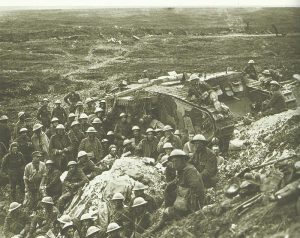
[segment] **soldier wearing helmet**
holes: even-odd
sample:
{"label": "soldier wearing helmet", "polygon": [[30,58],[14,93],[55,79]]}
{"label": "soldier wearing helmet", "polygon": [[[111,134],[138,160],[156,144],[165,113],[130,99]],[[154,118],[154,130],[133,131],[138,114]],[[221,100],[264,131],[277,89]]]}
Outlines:
{"label": "soldier wearing helmet", "polygon": [[60,178],[61,174],[62,174],[60,170],[57,169],[53,161],[52,160],[48,160],[45,162],[46,168],[46,174],[43,181],[42,180],[41,187],[42,193],[44,196],[48,196],[52,197],[55,202],[61,195],[62,191],[62,184]]}
{"label": "soldier wearing helmet", "polygon": [[71,113],[75,113],[75,111],[76,103],[81,100],[80,95],[75,91],[73,91],[69,93],[64,97],[64,101],[68,106],[69,104],[69,112]]}
{"label": "soldier wearing helmet", "polygon": [[146,138],[142,139],[138,145],[136,149],[137,154],[143,157],[148,157],[152,158],[157,159],[158,154],[157,149],[158,140],[157,139],[154,135],[154,131],[152,128],[148,128],[146,131]]}
{"label": "soldier wearing helmet", "polygon": [[54,107],[51,114],[51,118],[56,117],[59,119],[59,123],[61,124],[65,124],[67,120],[67,114],[65,110],[61,105],[61,101],[60,100],[56,100],[55,103],[55,109]]}
{"label": "soldier wearing helmet", "polygon": [[135,153],[135,147],[133,145],[132,140],[128,139],[125,139],[123,142],[123,148],[121,157],[133,156]]}
{"label": "soldier wearing helmet", "polygon": [[78,150],[80,143],[85,137],[84,133],[82,132],[80,123],[77,121],[73,121],[71,124],[71,128],[69,132],[68,131],[68,136],[72,146],[73,152],[73,157],[75,158],[77,156]]}
{"label": "soldier wearing helmet", "polygon": [[163,147],[163,152],[159,155],[157,160],[159,161],[157,162],[160,162],[162,157],[165,155],[170,155],[170,154],[174,148],[172,144],[169,142],[168,142],[164,144]]}
{"label": "soldier wearing helmet", "polygon": [[21,128],[20,131],[19,135],[16,140],[16,141],[18,144],[19,151],[23,154],[26,164],[30,162],[31,162],[32,158],[31,155],[33,151],[33,146],[30,138],[28,135],[28,129],[26,128]]}
{"label": "soldier wearing helmet", "polygon": [[139,143],[143,138],[142,133],[141,135],[141,130],[139,126],[136,125],[132,127],[132,130],[133,138],[131,139],[133,143],[134,147],[137,147]]}
{"label": "soldier wearing helmet", "polygon": [[4,221],[3,232],[6,237],[11,237],[11,234],[16,235],[20,235],[21,237],[25,237],[29,230],[30,224],[30,219],[29,215],[30,215],[29,211],[23,207],[20,203],[16,202],[12,202],[9,207],[8,212],[6,216]]}
{"label": "soldier wearing helmet", "polygon": [[94,114],[95,108],[95,100],[89,97],[85,100],[86,106],[84,110],[87,114],[88,115]]}
{"label": "soldier wearing helmet", "polygon": [[45,158],[45,159],[48,158],[49,152],[49,140],[46,134],[42,131],[42,127],[44,127],[40,124],[38,123],[33,126],[33,134],[31,138],[31,141],[33,145],[34,151],[40,151]]}
{"label": "soldier wearing helmet", "polygon": [[51,117],[51,113],[48,107],[49,101],[47,98],[44,98],[42,101],[42,106],[38,109],[37,114],[37,118],[41,123],[43,125],[44,129],[48,129],[50,125]]}
{"label": "soldier wearing helmet", "polygon": [[99,163],[102,158],[103,154],[103,151],[102,146],[99,140],[96,136],[97,132],[94,127],[89,127],[86,131],[87,136],[81,142],[79,146],[79,151],[85,151],[89,154],[88,155],[95,164]]}
{"label": "soldier wearing helmet", "polygon": [[102,121],[98,118],[97,117],[93,119],[92,124],[94,128],[95,128],[97,132],[96,137],[101,141],[106,135],[106,133],[103,127],[103,125]]}
{"label": "soldier wearing helmet", "polygon": [[58,169],[62,170],[60,171],[65,171],[67,167],[67,163],[74,158],[73,157],[72,151],[73,152],[71,143],[65,131],[65,129],[64,125],[60,124],[58,124],[56,128],[56,134],[51,137],[49,145],[49,150],[50,156],[54,162]]}
{"label": "soldier wearing helmet", "polygon": [[56,117],[55,117],[51,119],[51,123],[50,127],[45,131],[47,132],[45,132],[48,138],[51,139],[52,136],[56,134],[56,128],[59,123],[59,119]]}
{"label": "soldier wearing helmet", "polygon": [[117,153],[117,149],[116,145],[113,144],[109,146],[109,154],[104,157],[103,160],[101,160],[100,164],[103,169],[105,170],[109,170],[113,164],[116,159],[119,159],[119,157]]}
{"label": "soldier wearing helmet", "polygon": [[22,128],[26,128],[26,120],[25,122],[26,117],[26,113],[23,111],[22,111],[18,113],[18,122],[15,124],[13,134],[13,138],[16,139],[18,137],[20,129]]}
{"label": "soldier wearing helmet", "polygon": [[[91,228],[90,231],[89,228],[95,225],[95,218],[90,215],[89,213],[84,213],[86,214],[81,215],[79,223],[78,232],[79,230],[80,237],[87,237],[86,234],[87,234],[91,237],[92,233],[94,234],[97,232],[91,232]],[[88,233],[88,229],[89,231]]]}
{"label": "soldier wearing helmet", "polygon": [[101,169],[96,166],[93,161],[92,162],[85,151],[79,151],[78,154],[77,158],[78,162],[78,167],[82,169],[82,170],[85,174],[90,180],[101,173]]}
{"label": "soldier wearing helmet", "polygon": [[181,149],[182,147],[182,143],[179,137],[178,136],[173,134],[173,128],[171,126],[167,125],[163,127],[164,135],[160,140],[157,147],[157,151],[160,153],[164,152],[163,151],[163,145],[168,142],[172,144],[176,149]]}
{"label": "soldier wearing helmet", "polygon": [[127,114],[123,113],[122,112],[119,116],[119,119],[116,124],[114,129],[114,133],[115,135],[120,137],[124,140],[126,138],[131,138],[132,130],[131,132],[132,125],[128,122],[127,118]]}
{"label": "soldier wearing helmet", "polygon": [[71,124],[76,120],[76,115],[73,113],[69,113],[67,122],[65,126],[66,128],[66,130],[68,133],[71,128]]}
{"label": "soldier wearing helmet", "polygon": [[57,205],[60,212],[64,210],[65,206],[70,199],[72,199],[75,194],[81,189],[83,185],[89,181],[87,177],[82,170],[77,166],[77,162],[73,161],[70,161],[67,166],[68,168],[68,172],[66,177],[64,181],[63,182],[63,191],[61,196],[58,201]]}
{"label": "soldier wearing helmet", "polygon": [[80,123],[82,132],[83,132],[85,135],[87,130],[89,127],[93,127],[92,126],[88,121],[88,115],[85,113],[81,113],[78,119],[79,123]]}
{"label": "soldier wearing helmet", "polygon": [[255,66],[255,64],[254,60],[250,60],[249,59],[248,64],[244,69],[243,72],[245,73],[247,77],[251,79],[256,80],[258,79],[257,73],[254,64]]}
{"label": "soldier wearing helmet", "polygon": [[196,134],[192,140],[192,143],[196,146],[196,150],[192,157],[191,162],[196,168],[198,170],[202,177],[205,187],[208,188],[215,186],[215,185],[217,181],[217,174],[218,170],[217,165],[217,158],[213,151],[207,147],[208,143],[208,142],[204,136],[200,134]]}
{"label": "soldier wearing helmet", "polygon": [[7,150],[9,147],[9,143],[11,139],[11,131],[8,125],[8,117],[6,115],[2,115],[0,118],[0,143],[4,143],[3,144]]}
{"label": "soldier wearing helmet", "polygon": [[5,155],[3,159],[1,168],[1,172],[5,172],[9,175],[10,191],[11,201],[16,201],[16,195],[17,189],[16,191],[17,186],[19,186],[22,194],[23,192],[24,194],[24,186],[23,177],[22,177],[24,173],[25,161],[23,155],[19,150],[18,147],[18,143],[14,142],[10,145],[9,153]]}
{"label": "soldier wearing helmet", "polygon": [[[121,232],[122,232],[122,227],[118,224],[115,222],[110,223],[107,227],[107,231],[106,232],[108,236],[106,237],[109,238],[122,238],[124,237]],[[126,238],[127,237],[130,237],[128,236],[126,234]],[[126,232],[125,230],[125,235],[126,233]]]}
{"label": "soldier wearing helmet", "polygon": [[39,209],[36,214],[32,218],[28,237],[35,237],[38,235],[46,234],[49,230],[53,228],[53,224],[56,219],[60,217],[60,213],[58,210],[54,205],[53,199],[51,197],[47,196],[42,198],[41,203],[42,209]]}
{"label": "soldier wearing helmet", "polygon": [[280,90],[280,84],[276,81],[274,80],[270,82],[270,91],[271,95],[270,99],[265,101],[262,106],[263,114],[264,115],[270,115],[280,113],[288,109],[287,108],[287,107],[284,96]]}

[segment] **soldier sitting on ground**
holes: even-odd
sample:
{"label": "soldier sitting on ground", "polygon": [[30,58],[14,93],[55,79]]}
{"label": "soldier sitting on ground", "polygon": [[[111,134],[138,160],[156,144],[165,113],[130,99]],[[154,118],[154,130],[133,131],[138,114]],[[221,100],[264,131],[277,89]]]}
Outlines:
{"label": "soldier sitting on ground", "polygon": [[78,162],[78,166],[90,180],[101,173],[101,169],[96,166],[88,157],[87,153],[84,151],[79,151],[78,154],[77,158]]}

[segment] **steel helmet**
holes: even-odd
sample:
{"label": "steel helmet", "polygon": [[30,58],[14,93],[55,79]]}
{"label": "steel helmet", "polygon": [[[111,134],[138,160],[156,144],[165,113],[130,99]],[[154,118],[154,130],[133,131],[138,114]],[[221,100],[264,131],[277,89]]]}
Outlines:
{"label": "steel helmet", "polygon": [[101,232],[101,229],[95,226],[90,226],[87,231],[86,236],[87,237],[88,237],[94,234],[99,232],[100,230]]}
{"label": "steel helmet", "polygon": [[114,223],[110,223],[107,227],[107,233],[109,233],[113,231],[117,230],[121,228],[118,224],[113,222]]}
{"label": "steel helmet", "polygon": [[33,130],[34,131],[35,131],[43,127],[43,125],[39,123],[35,124],[34,123]]}
{"label": "steel helmet", "polygon": [[86,99],[86,104],[91,103],[89,102],[93,102],[93,99],[89,97],[89,98]]}
{"label": "steel helmet", "polygon": [[271,74],[269,70],[265,70],[261,73],[263,74],[270,75]]}
{"label": "steel helmet", "polygon": [[164,129],[158,128],[155,129],[156,134],[158,132],[160,132]]}
{"label": "steel helmet", "polygon": [[43,98],[43,101],[47,101],[48,102],[49,101],[48,98]]}
{"label": "steel helmet", "polygon": [[83,103],[80,101],[79,100],[76,104],[76,108],[78,106],[83,106]]}
{"label": "steel helmet", "polygon": [[139,182],[136,182],[134,187],[133,190],[134,191],[140,190],[144,190],[148,188],[149,187]]}
{"label": "steel helmet", "polygon": [[121,113],[119,116],[120,118],[125,117],[126,117],[126,114],[125,113]]}
{"label": "steel helmet", "polygon": [[161,162],[160,162],[163,166],[167,161],[168,163],[169,155],[164,155],[163,157],[162,155]]}
{"label": "steel helmet", "polygon": [[174,149],[171,153],[169,157],[169,159],[176,157],[181,157],[187,159],[190,157],[182,150],[178,149]]}
{"label": "steel helmet", "polygon": [[133,126],[132,128],[132,132],[134,130],[140,130],[140,127],[138,126]]}
{"label": "steel helmet", "polygon": [[86,113],[81,113],[79,117],[79,119],[88,119],[88,117]]}
{"label": "steel helmet", "polygon": [[0,117],[0,121],[7,120],[8,120],[8,117],[6,115],[3,115]]}
{"label": "steel helmet", "polygon": [[299,81],[300,81],[300,74],[293,74],[293,78]]}
{"label": "steel helmet", "polygon": [[56,129],[63,129],[64,130],[65,129],[64,125],[60,124],[59,123],[56,127]]}
{"label": "steel helmet", "polygon": [[213,137],[211,141],[212,143],[212,144],[216,145],[219,144],[219,139],[217,137]]}
{"label": "steel helmet", "polygon": [[101,108],[99,107],[95,109],[94,113],[102,112],[105,111]]}
{"label": "steel helmet", "polygon": [[61,217],[57,219],[59,222],[64,224],[72,222],[71,217],[69,215],[65,214],[61,216]]}
{"label": "steel helmet", "polygon": [[32,157],[42,157],[42,155],[40,151],[36,151],[32,152]]}
{"label": "steel helmet", "polygon": [[80,123],[79,122],[75,120],[75,122],[74,120],[71,124],[71,128],[72,127],[76,125],[80,125]]}
{"label": "steel helmet", "polygon": [[77,116],[73,113],[70,113],[68,116],[70,118],[75,117]]}
{"label": "steel helmet", "polygon": [[105,103],[107,102],[103,99],[99,102],[101,103]]}
{"label": "steel helmet", "polygon": [[101,124],[102,123],[100,119],[99,118],[95,118],[92,122],[92,124]]}
{"label": "steel helmet", "polygon": [[79,158],[87,155],[86,151],[79,151],[78,154],[77,158],[78,157]]}
{"label": "steel helmet", "polygon": [[138,197],[134,199],[132,207],[135,207],[140,206],[146,204],[147,204],[147,202],[144,198],[140,197]]}
{"label": "steel helmet", "polygon": [[51,197],[47,196],[48,197],[44,197],[41,202],[43,203],[50,204],[54,205],[53,199]]}
{"label": "steel helmet", "polygon": [[51,122],[58,122],[60,120],[56,117],[53,117],[51,120]]}
{"label": "steel helmet", "polygon": [[77,165],[77,162],[75,161],[69,161],[67,165],[67,167],[74,165]]}
{"label": "steel helmet", "polygon": [[15,210],[19,208],[22,204],[21,204],[17,202],[12,202],[9,207],[9,210],[8,211],[10,212]]}
{"label": "steel helmet", "polygon": [[133,142],[129,139],[125,139],[123,142],[123,146],[127,145],[132,143]]}
{"label": "steel helmet", "polygon": [[273,80],[270,82],[270,85],[273,85],[280,86],[280,85],[277,81]]}
{"label": "steel helmet", "polygon": [[71,221],[67,223],[66,222],[62,229],[62,233],[63,232],[69,228],[74,226],[74,223]]}
{"label": "steel helmet", "polygon": [[101,143],[105,143],[109,141],[105,138],[101,140]]}
{"label": "steel helmet", "polygon": [[175,130],[174,135],[181,135],[179,130]]}
{"label": "steel helmet", "polygon": [[200,141],[207,142],[206,137],[205,139],[204,135],[200,134],[196,134],[191,141],[193,142],[198,141]]}
{"label": "steel helmet", "polygon": [[35,238],[47,238],[45,236],[41,235],[40,235]]}
{"label": "steel helmet", "polygon": [[149,133],[153,133],[154,131],[152,128],[148,128],[146,131],[147,135]]}
{"label": "steel helmet", "polygon": [[107,136],[114,135],[114,132],[112,131],[108,131],[107,134]]}
{"label": "steel helmet", "polygon": [[55,104],[61,104],[61,100],[57,100],[56,99]]}
{"label": "steel helmet", "polygon": [[254,60],[250,60],[249,59],[248,64],[254,64],[255,63]]}
{"label": "steel helmet", "polygon": [[114,147],[116,149],[117,148],[116,145],[113,144],[109,146],[109,150],[113,149]]}
{"label": "steel helmet", "polygon": [[124,197],[121,193],[117,192],[119,193],[115,193],[112,198],[111,200],[123,200],[124,202],[125,198]]}
{"label": "steel helmet", "polygon": [[163,145],[163,149],[173,149],[174,148],[172,144],[169,142],[168,142]]}
{"label": "steel helmet", "polygon": [[22,133],[23,132],[27,132],[29,130],[26,128],[21,128],[19,132]]}
{"label": "steel helmet", "polygon": [[89,133],[97,133],[97,132],[94,127],[90,127],[84,132]]}
{"label": "steel helmet", "polygon": [[24,115],[26,114],[24,113],[26,112],[22,111],[18,113],[18,118],[19,118]]}
{"label": "steel helmet", "polygon": [[164,126],[163,130],[164,132],[167,131],[173,130],[173,128],[169,125],[165,125],[167,126]]}
{"label": "steel helmet", "polygon": [[47,160],[45,163],[46,165],[49,164],[53,164],[55,163],[51,160]]}
{"label": "steel helmet", "polygon": [[83,214],[80,218],[80,221],[87,220],[94,220],[94,218],[88,213]]}

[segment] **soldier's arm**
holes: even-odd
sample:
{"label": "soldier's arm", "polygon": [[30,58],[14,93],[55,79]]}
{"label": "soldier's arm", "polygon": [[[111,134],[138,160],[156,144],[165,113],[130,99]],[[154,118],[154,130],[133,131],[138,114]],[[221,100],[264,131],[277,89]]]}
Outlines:
{"label": "soldier's arm", "polygon": [[80,168],[79,170],[79,176],[80,180],[79,178],[80,182],[78,184],[79,187],[83,186],[84,184],[89,182],[88,178]]}

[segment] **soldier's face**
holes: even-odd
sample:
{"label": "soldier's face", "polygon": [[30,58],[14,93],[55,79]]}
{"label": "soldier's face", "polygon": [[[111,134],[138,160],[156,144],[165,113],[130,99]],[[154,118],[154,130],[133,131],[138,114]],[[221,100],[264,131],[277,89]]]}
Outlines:
{"label": "soldier's face", "polygon": [[68,229],[66,233],[67,237],[74,237],[74,232],[75,232],[73,227],[72,227]]}
{"label": "soldier's face", "polygon": [[170,137],[171,135],[171,131],[167,130],[169,131],[165,131],[164,133],[166,137]]}
{"label": "soldier's face", "polygon": [[13,154],[16,154],[18,150],[17,146],[14,146],[14,148],[13,146],[11,150]]}
{"label": "soldier's face", "polygon": [[46,170],[49,171],[52,169],[52,164],[46,164]]}
{"label": "soldier's face", "polygon": [[48,101],[43,101],[43,105],[46,106],[48,106]]}
{"label": "soldier's face", "polygon": [[75,170],[76,166],[74,165],[70,165],[69,168],[70,173],[71,172]]}
{"label": "soldier's face", "polygon": [[126,117],[122,117],[121,120],[123,122],[127,121],[126,120]]}
{"label": "soldier's face", "polygon": [[117,148],[112,148],[110,151],[111,156],[112,155],[116,155],[117,150],[115,149]]}
{"label": "soldier's face", "polygon": [[147,138],[150,140],[152,140],[154,137],[153,133],[149,132],[148,134],[147,132]]}
{"label": "soldier's face", "polygon": [[35,169],[38,170],[39,166],[39,157],[34,157],[32,161],[32,164]]}
{"label": "soldier's face", "polygon": [[92,139],[96,138],[95,137],[95,133],[88,133],[88,137]]}
{"label": "soldier's face", "polygon": [[60,129],[56,130],[56,133],[59,135],[63,135],[64,134],[64,130],[63,129]]}
{"label": "soldier's face", "polygon": [[193,134],[189,134],[189,140],[191,141],[195,135]]}
{"label": "soldier's face", "polygon": [[54,122],[52,122],[54,128],[56,128],[56,127],[59,123],[56,121]]}
{"label": "soldier's face", "polygon": [[174,167],[177,171],[179,171],[183,169],[186,163],[184,158],[178,157],[174,157],[172,160]]}
{"label": "soldier's face", "polygon": [[133,130],[133,134],[135,137],[139,135],[139,130]]}
{"label": "soldier's face", "polygon": [[169,148],[167,148],[166,150],[165,148],[165,153],[169,155],[171,154],[169,153],[171,153],[173,149]]}

